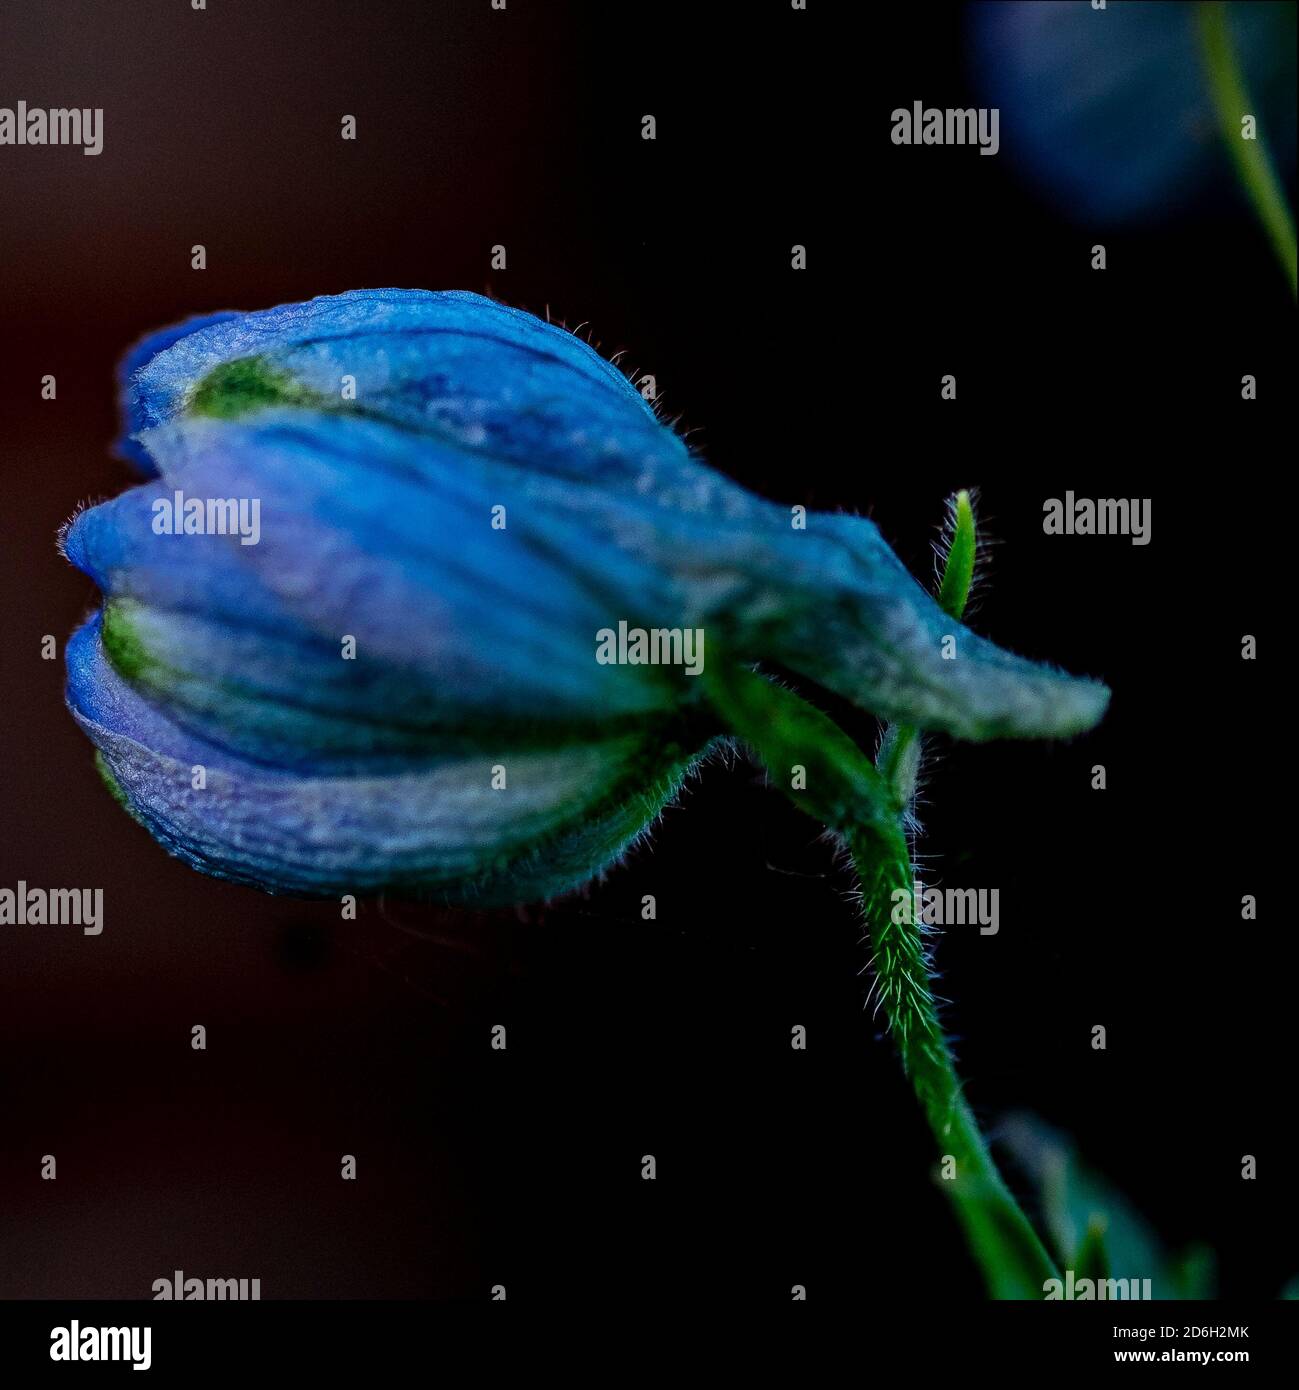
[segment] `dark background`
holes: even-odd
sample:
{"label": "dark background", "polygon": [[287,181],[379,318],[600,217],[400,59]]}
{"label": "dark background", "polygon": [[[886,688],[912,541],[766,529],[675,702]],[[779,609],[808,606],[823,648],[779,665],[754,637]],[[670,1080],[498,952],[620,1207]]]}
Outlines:
{"label": "dark background", "polygon": [[[945,884],[1001,888],[1001,934],[955,930],[940,946],[941,984],[970,1097],[984,1121],[1027,1108],[1066,1130],[1176,1247],[1198,1238],[1217,1247],[1224,1294],[1270,1299],[1298,1268],[1292,1146],[1280,1142],[1293,976],[1283,956],[1295,926],[1273,886],[1288,862],[1267,806],[1287,735],[1261,678],[1285,637],[1269,613],[1287,568],[1294,507],[1277,464],[1293,384],[1292,303],[1250,216],[1232,192],[1167,228],[1109,235],[1111,270],[1086,268],[1093,232],[1062,220],[995,158],[889,145],[894,105],[966,105],[959,6],[575,4],[212,0],[203,14],[179,0],[63,0],[0,8],[0,104],[103,106],[105,151],[0,147],[0,289],[2,885],[103,886],[106,930],[0,928],[0,1296],[143,1297],[169,1273],[261,1278],[263,1298],[485,1296],[632,1301],[787,1299],[795,1282],[820,1301],[973,1299],[982,1288],[931,1173],[932,1145],[888,1043],[865,1011],[862,934],[832,849],[748,765],[711,765],[633,861],[565,903],[491,914],[372,902],[359,919],[203,879],[168,858],[109,798],[61,698],[62,664],[39,659],[43,634],[64,640],[95,600],[92,584],[56,556],[54,532],[77,505],[128,486],[129,469],[111,456],[114,365],[139,334],[202,310],[258,307],[369,285],[476,289],[576,327],[657,380],[665,404],[712,465],[781,500],[870,513],[915,573],[926,574],[945,495],[978,484],[989,562],[973,624],[1003,645],[1109,681],[1113,708],[1099,732],[1068,745],[939,746],[928,777],[926,865]],[[1153,542],[1043,537],[1042,502],[1064,493],[1152,498]],[[1262,661],[1239,661],[1241,633],[1258,635]],[[1240,922],[1243,892],[1259,894],[1260,922]],[[958,374],[959,402],[937,400],[944,371]],[[358,1155],[359,1181],[339,1181],[340,1154]],[[1243,372],[1258,374],[1260,400],[1239,401]],[[873,721],[835,708],[868,745]],[[791,244],[808,246],[808,271],[790,271]],[[658,921],[639,920],[641,894],[657,895]],[[39,1180],[42,1154],[58,1156],[58,1181]],[[208,1051],[190,1051],[192,1024],[207,1025]],[[793,1024],[808,1027],[808,1052],[788,1048]],[[1090,790],[1092,764],[1107,765],[1109,790]],[[488,1048],[495,1023],[508,1026],[508,1052]]]}

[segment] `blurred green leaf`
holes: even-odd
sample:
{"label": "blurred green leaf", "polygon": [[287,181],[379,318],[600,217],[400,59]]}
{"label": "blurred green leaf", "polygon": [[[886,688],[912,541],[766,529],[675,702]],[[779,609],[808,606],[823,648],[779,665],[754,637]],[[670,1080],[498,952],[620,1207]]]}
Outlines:
{"label": "blurred green leaf", "polygon": [[1111,1267],[1105,1241],[1105,1223],[1103,1218],[1094,1214],[1090,1217],[1088,1226],[1075,1260],[1075,1277],[1096,1280],[1111,1278]]}
{"label": "blurred green leaf", "polygon": [[1210,1246],[1197,1242],[1173,1258],[1170,1267],[1171,1274],[1180,1291],[1178,1297],[1185,1300],[1206,1300],[1214,1297],[1216,1290],[1216,1255]]}
{"label": "blurred green leaf", "polygon": [[[1211,1250],[1201,1244],[1174,1258],[1129,1200],[1081,1162],[1070,1140],[1035,1117],[1017,1114],[1006,1122],[997,1141],[1036,1190],[1050,1247],[1064,1270],[1072,1269],[1076,1278],[1107,1278],[1131,1281],[1151,1280],[1151,1297],[1162,1299],[1211,1298],[1214,1280],[1214,1258]],[[1094,1272],[1104,1264],[1106,1273]]]}

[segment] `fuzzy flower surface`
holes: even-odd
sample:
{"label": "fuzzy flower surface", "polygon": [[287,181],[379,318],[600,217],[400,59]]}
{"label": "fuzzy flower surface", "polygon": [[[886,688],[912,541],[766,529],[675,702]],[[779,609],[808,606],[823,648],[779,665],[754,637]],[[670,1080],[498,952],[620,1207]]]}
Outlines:
{"label": "fuzzy flower surface", "polygon": [[[115,795],[166,849],[201,871],[271,891],[311,896],[401,889],[483,904],[547,899],[595,877],[646,831],[701,755],[729,732],[684,664],[597,660],[599,632],[628,628],[703,633],[705,662],[769,663],[890,719],[970,739],[1066,736],[1094,725],[1109,698],[1104,687],[1010,655],[946,617],[863,517],[811,513],[799,528],[789,510],[754,496],[697,460],[616,368],[571,333],[472,293],[374,289],[189,322],[143,342],[123,364],[124,449],[147,474],[141,485],[75,516],[62,535],[66,556],[98,584],[103,604],[68,643],[67,701]],[[192,502],[257,503],[258,535],[169,524]]]}

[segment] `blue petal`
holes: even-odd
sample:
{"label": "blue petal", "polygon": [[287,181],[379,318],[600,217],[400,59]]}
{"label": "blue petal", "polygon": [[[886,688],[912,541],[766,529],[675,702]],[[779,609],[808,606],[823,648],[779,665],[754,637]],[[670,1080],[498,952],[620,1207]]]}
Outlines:
{"label": "blue petal", "polygon": [[225,311],[192,317],[184,322],[147,335],[126,354],[118,368],[119,393],[124,424],[121,438],[117,442],[118,452],[136,464],[148,476],[157,470],[146,451],[133,436],[153,422],[145,418],[140,407],[134,381],[137,372],[155,357],[181,339],[206,327],[240,317],[238,311]]}
{"label": "blue petal", "polygon": [[[154,536],[133,511],[125,583],[136,587],[146,553],[162,568],[186,567],[193,541],[215,542],[269,602],[249,596],[250,616],[268,612],[278,627],[290,620],[329,643],[336,654],[343,635],[354,636],[359,658],[422,674],[429,721],[460,724],[473,717],[567,721],[624,717],[670,706],[683,696],[681,673],[659,667],[601,666],[595,660],[597,630],[625,615],[570,550],[550,546],[545,517],[534,516],[521,471],[372,421],[300,411],[261,412],[251,423],[187,420],[148,436],[168,483],[190,496],[256,498],[261,508],[261,540],[242,546],[236,537]],[[66,540],[75,563],[88,548],[79,540],[90,512],[75,521]],[[653,578],[643,560],[626,566],[633,587]],[[506,529],[492,527],[492,506],[506,505]],[[162,582],[145,598],[160,602]]]}
{"label": "blue petal", "polygon": [[[171,421],[202,401],[203,384],[221,367],[254,360],[290,382],[297,398],[355,408],[357,412],[524,461],[567,447],[566,435],[614,421],[623,429],[659,430],[653,411],[617,369],[571,333],[483,297],[461,291],[375,290],[350,292],[224,320],[185,335],[133,369],[128,385],[128,427],[133,433]],[[355,403],[344,400],[344,378],[355,382]]]}
{"label": "blue petal", "polygon": [[[170,721],[119,677],[103,651],[96,619],[76,633],[68,646],[68,703],[79,724],[96,745],[116,789],[137,819],[167,850],[200,871],[273,891],[312,895],[420,889],[446,898],[490,904],[556,895],[590,879],[624,852],[678,790],[696,748],[676,743],[655,728],[559,750],[447,756],[414,770],[379,776],[302,776],[249,763]],[[502,759],[509,773],[506,789],[493,789],[493,768]],[[205,770],[205,786],[194,788],[194,768]]]}
{"label": "blue petal", "polygon": [[[557,559],[533,553],[520,529],[494,532],[487,502],[434,496],[403,479],[364,475],[383,443],[372,424],[325,421],[321,448],[302,448],[302,422],[295,419],[287,442],[269,425],[250,430],[203,421],[187,425],[189,496],[253,494],[264,508],[264,534],[257,546],[242,546],[234,536],[154,534],[152,507],[171,496],[170,482],[144,486],[76,517],[64,538],[67,557],[95,578],[106,595],[109,645],[132,680],[186,728],[199,728],[247,758],[294,767],[343,768],[380,759],[401,761],[508,737],[519,747],[565,744],[586,736],[595,720],[606,732],[677,704],[683,676],[660,667],[601,666],[595,661],[596,633],[606,614]],[[333,447],[353,435],[358,452],[342,468]],[[342,660],[342,637],[355,639],[355,660]],[[252,477],[237,471],[244,458],[256,461]]]}
{"label": "blue petal", "polygon": [[[1016,658],[950,620],[901,565],[871,522],[860,518],[811,514],[805,531],[792,529],[790,512],[748,494],[668,442],[641,455],[614,442],[608,467],[547,473],[364,420],[280,409],[239,422],[186,420],[148,436],[168,481],[210,495],[262,498],[263,540],[240,555],[268,591],[323,633],[352,633],[376,659],[409,663],[428,677],[445,709],[479,714],[551,712],[558,718],[625,715],[690,697],[694,686],[677,668],[595,665],[595,632],[625,620],[632,626],[704,628],[707,640],[737,659],[777,662],[884,716],[971,738],[1057,736],[1092,726],[1106,705],[1104,688]],[[506,506],[507,530],[491,529],[490,508]],[[943,655],[947,636],[956,638],[956,660]]]}

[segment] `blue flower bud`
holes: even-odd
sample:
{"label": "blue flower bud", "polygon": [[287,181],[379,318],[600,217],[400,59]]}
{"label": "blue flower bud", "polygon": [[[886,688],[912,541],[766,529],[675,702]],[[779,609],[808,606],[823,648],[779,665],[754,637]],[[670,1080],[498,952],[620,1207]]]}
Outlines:
{"label": "blue flower bud", "polygon": [[[888,717],[970,738],[1067,734],[1088,728],[1103,712],[1107,691],[1006,654],[945,617],[863,518],[809,515],[806,527],[700,464],[617,370],[569,333],[472,294],[373,290],[197,322],[136,349],[125,368],[126,449],[151,475],[141,486],[76,516],[63,537],[67,557],[100,585],[105,604],[68,644],[68,702],[121,800],[165,847],[200,870],[271,890],[313,895],[411,888],[484,903],[550,897],[598,874],[644,832],[708,746],[725,733],[695,677],[706,660],[777,663]],[[664,661],[639,661],[622,639],[628,633],[698,635],[697,662],[681,661],[676,638],[651,647]]]}

